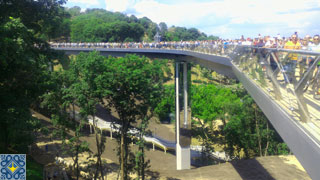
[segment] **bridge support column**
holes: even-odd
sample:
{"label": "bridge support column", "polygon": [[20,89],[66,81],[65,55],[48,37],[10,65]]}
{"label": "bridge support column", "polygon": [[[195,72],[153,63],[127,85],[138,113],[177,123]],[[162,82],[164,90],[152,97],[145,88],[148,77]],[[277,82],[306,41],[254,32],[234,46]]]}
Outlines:
{"label": "bridge support column", "polygon": [[[184,62],[176,62],[175,76],[176,96],[176,143],[177,141],[176,148],[176,158],[177,170],[190,169],[191,161],[190,149],[191,139],[191,112],[189,106],[188,99],[189,101],[188,94],[188,80],[190,80],[190,73],[188,73],[188,63]],[[182,92],[182,86],[183,88],[183,93]],[[183,77],[182,79],[179,77]],[[183,94],[182,96],[179,94]]]}

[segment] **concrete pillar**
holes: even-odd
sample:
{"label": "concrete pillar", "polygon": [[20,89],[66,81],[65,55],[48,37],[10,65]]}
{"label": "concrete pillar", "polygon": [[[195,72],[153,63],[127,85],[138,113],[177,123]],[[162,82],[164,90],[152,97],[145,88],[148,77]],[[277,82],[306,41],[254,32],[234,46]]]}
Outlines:
{"label": "concrete pillar", "polygon": [[183,88],[184,96],[184,124],[183,122],[184,128],[187,128],[188,126],[188,83],[187,85],[188,81],[187,82],[188,76],[187,71],[188,71],[187,67],[187,63],[183,63],[183,82],[184,90]]}
{"label": "concrete pillar", "polygon": [[179,62],[176,62],[175,75],[175,86],[176,90],[175,88],[176,102],[176,118],[175,116],[176,122],[176,139],[177,137],[176,141],[177,145],[179,144],[179,132],[180,134],[179,129],[180,114],[179,99]]}
{"label": "concrete pillar", "polygon": [[[191,162],[190,147],[190,141],[191,143],[190,134],[190,122],[189,122],[191,119],[188,106],[188,74],[187,63],[183,63],[183,71],[180,71],[180,63],[177,62],[176,65],[175,79],[176,89],[176,139],[177,142],[176,147],[176,158],[177,170],[190,169]],[[179,85],[180,79],[179,80],[181,73],[183,76],[183,109],[180,108],[180,100],[179,95],[180,89]]]}

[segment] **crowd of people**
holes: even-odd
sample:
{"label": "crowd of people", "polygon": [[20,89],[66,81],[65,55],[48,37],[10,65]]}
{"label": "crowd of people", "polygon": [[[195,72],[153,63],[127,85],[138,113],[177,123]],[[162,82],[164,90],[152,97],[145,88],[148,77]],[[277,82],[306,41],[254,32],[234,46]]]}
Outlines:
{"label": "crowd of people", "polygon": [[259,34],[257,38],[244,38],[243,36],[239,39],[232,40],[226,39],[198,41],[172,41],[164,42],[166,41],[156,42],[125,42],[121,43],[115,42],[68,42],[59,43],[55,42],[50,42],[51,46],[56,47],[71,47],[88,48],[92,47],[111,48],[157,48],[180,49],[185,49],[194,50],[197,48],[214,48],[221,47],[229,45],[246,45],[259,47],[276,48],[280,48],[300,50],[320,51],[319,35],[315,35],[312,37],[307,35],[303,38],[299,38],[297,33],[294,33],[292,36],[287,38],[278,36],[277,37],[265,36],[263,37]]}
{"label": "crowd of people", "polygon": [[[287,38],[277,35],[276,37],[266,36],[263,37],[259,34],[257,38],[244,38],[243,36],[239,39],[232,40],[226,39],[198,41],[171,41],[167,42],[163,41],[157,42],[125,42],[121,43],[115,42],[98,42],[94,43],[90,42],[77,42],[64,43],[50,42],[51,47],[59,47],[88,48],[124,48],[147,49],[171,49],[184,50],[195,51],[212,54],[222,55],[226,54],[230,49],[231,53],[233,48],[227,48],[229,47],[233,47],[241,45],[244,46],[250,46],[262,48],[278,48],[294,50],[298,50],[318,52],[320,53],[320,44],[319,35],[315,35],[312,37],[307,35],[303,38],[299,38],[297,31]],[[310,56],[301,54],[293,53],[289,53],[288,57],[289,61],[284,64],[283,70],[287,72],[285,78],[286,82],[295,82],[295,70],[298,64],[300,68],[310,66],[315,60],[314,56]],[[271,67],[273,64],[275,68],[276,67],[275,63],[271,63]],[[320,66],[320,62],[319,64],[316,66]]]}

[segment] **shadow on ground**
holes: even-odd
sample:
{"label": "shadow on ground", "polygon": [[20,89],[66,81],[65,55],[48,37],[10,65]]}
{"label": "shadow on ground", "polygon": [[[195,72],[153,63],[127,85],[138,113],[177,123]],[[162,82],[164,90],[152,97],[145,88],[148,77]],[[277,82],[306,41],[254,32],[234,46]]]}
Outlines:
{"label": "shadow on ground", "polygon": [[231,162],[231,163],[234,168],[238,173],[241,177],[242,179],[249,180],[254,180],[258,179],[263,180],[261,179],[275,180],[263,166],[255,159],[247,159],[249,160],[244,160]]}

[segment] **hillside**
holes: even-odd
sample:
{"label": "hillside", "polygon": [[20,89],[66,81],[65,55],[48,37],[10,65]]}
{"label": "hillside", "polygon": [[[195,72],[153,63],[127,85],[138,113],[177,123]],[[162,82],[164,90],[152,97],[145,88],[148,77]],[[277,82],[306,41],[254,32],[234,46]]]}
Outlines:
{"label": "hillside", "polygon": [[213,36],[209,36],[195,28],[188,28],[175,26],[169,27],[163,22],[158,24],[154,22],[147,17],[138,18],[133,15],[129,16],[118,12],[112,12],[102,9],[88,9],[83,13],[79,7],[73,7],[63,9],[64,17],[59,20],[63,22],[60,31],[60,35],[58,35],[52,40],[56,41],[79,42],[136,42],[141,41],[148,42],[153,41],[156,34],[158,31],[162,41],[174,41],[203,40],[216,39],[219,37]]}

